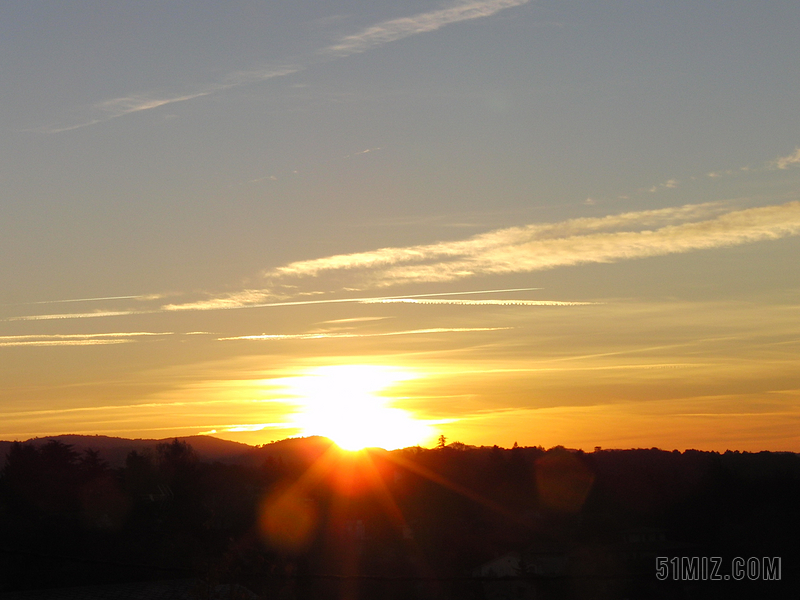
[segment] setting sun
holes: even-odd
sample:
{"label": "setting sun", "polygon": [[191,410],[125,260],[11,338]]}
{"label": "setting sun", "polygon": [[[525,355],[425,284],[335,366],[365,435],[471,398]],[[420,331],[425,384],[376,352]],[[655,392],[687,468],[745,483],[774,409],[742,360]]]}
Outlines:
{"label": "setting sun", "polygon": [[397,368],[368,365],[342,365],[316,368],[300,376],[287,379],[286,386],[299,405],[293,419],[304,435],[321,435],[329,438],[342,448],[349,450],[358,450],[368,447],[380,447],[388,450],[421,444],[433,438],[434,433],[426,422],[415,418],[408,411],[390,406],[391,398],[380,394],[399,382],[416,378],[416,374]]}

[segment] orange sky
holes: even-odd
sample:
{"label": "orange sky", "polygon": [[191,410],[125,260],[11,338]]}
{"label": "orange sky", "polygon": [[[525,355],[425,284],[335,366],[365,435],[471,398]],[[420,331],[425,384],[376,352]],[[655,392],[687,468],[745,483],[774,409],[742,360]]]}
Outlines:
{"label": "orange sky", "polygon": [[185,2],[62,10],[19,3],[4,13],[7,35],[0,36],[0,128],[0,440],[71,433],[157,438],[205,433],[256,444],[307,433],[328,434],[352,445],[434,444],[438,435],[470,444],[800,451],[800,138],[797,134],[798,7],[688,4],[673,12],[614,2],[597,5],[504,0],[348,3],[252,3],[233,0],[217,7]]}

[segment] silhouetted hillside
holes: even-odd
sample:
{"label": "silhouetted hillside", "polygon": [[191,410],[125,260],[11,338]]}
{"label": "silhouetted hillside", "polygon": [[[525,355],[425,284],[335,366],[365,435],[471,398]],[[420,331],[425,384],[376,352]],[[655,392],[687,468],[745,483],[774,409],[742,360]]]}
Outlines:
{"label": "silhouetted hillside", "polygon": [[[246,587],[264,598],[403,598],[462,599],[538,598],[746,598],[798,597],[800,458],[795,454],[642,450],[600,450],[590,453],[565,449],[472,447],[457,443],[434,449],[342,451],[325,438],[290,439],[254,448],[204,437],[163,440],[129,440],[61,435],[53,439],[11,444],[0,477],[0,591],[116,584],[163,579],[205,581],[209,590],[223,584]],[[705,581],[655,577],[655,560],[660,556],[676,562],[695,557],[718,557],[728,575],[734,557],[757,558],[767,576],[780,558],[781,580]],[[129,451],[120,466],[113,466],[101,453]]]}
{"label": "silhouetted hillside", "polygon": [[[29,439],[25,442],[40,447],[53,439],[72,446],[76,451],[81,452],[90,449],[99,451],[101,457],[114,467],[124,466],[126,458],[131,451],[144,452],[153,452],[158,444],[170,441],[175,438],[157,439],[132,439],[120,438],[98,435],[93,436],[79,435],[60,435]],[[242,457],[255,449],[246,444],[221,439],[210,436],[199,436],[177,437],[181,441],[191,444],[202,460],[212,462],[216,461],[225,462],[244,460]],[[0,441],[0,469],[4,466],[7,454],[13,442]]]}

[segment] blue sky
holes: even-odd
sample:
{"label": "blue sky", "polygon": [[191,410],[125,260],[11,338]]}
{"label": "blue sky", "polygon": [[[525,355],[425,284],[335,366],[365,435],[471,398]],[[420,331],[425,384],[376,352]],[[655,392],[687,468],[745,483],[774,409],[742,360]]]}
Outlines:
{"label": "blue sky", "polygon": [[[0,438],[79,431],[141,437],[211,431],[253,443],[297,433],[287,423],[293,404],[268,382],[332,365],[367,364],[410,369],[419,375],[389,394],[395,403],[468,443],[539,443],[797,449],[798,284],[800,148],[800,68],[796,59],[800,9],[795,3],[551,2],[476,0],[469,2],[312,2],[6,3],[0,5],[0,258],[0,408],[9,418]],[[267,394],[269,420],[240,405]],[[215,413],[196,412],[186,402],[215,397]],[[246,438],[236,425],[252,425]]]}

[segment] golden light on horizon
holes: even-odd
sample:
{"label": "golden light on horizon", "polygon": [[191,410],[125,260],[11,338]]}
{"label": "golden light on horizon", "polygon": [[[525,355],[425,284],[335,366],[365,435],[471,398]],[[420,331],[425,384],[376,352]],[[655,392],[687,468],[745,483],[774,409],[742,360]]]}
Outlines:
{"label": "golden light on horizon", "polygon": [[294,422],[304,435],[319,435],[327,437],[345,450],[358,450],[369,447],[378,447],[390,450],[426,443],[435,437],[433,430],[427,422],[417,419],[408,411],[390,406],[391,397],[382,394],[398,383],[419,377],[415,372],[395,367],[368,365],[340,365],[314,368],[301,375],[285,379],[284,383],[297,403],[299,410],[293,417]]}

